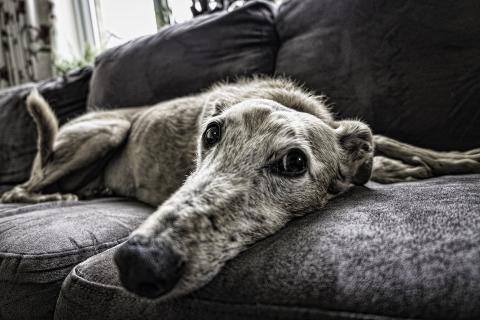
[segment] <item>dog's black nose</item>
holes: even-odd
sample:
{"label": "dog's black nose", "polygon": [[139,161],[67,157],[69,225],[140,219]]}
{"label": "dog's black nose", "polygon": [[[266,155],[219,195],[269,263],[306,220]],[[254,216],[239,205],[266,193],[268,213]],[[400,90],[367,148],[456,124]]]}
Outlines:
{"label": "dog's black nose", "polygon": [[119,247],[114,256],[114,260],[119,270],[120,280],[124,287],[128,290],[142,297],[153,298],[159,297],[170,291],[176,284],[182,275],[184,263],[182,257],[169,246],[163,242],[152,241],[152,239],[136,235]]}

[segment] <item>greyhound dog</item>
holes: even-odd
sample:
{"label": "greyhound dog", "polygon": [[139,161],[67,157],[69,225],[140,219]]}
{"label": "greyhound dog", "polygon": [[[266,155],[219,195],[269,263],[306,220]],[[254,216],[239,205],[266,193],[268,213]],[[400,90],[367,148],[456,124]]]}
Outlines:
{"label": "greyhound dog", "polygon": [[324,98],[313,95],[291,81],[285,79],[255,78],[230,84],[218,84],[203,93],[160,103],[155,106],[92,112],[73,120],[59,129],[57,119],[45,100],[34,90],[27,99],[27,107],[38,128],[38,149],[29,180],[3,195],[2,202],[35,202],[76,199],[108,195],[132,197],[159,208],[117,250],[114,257],[122,285],[128,290],[143,297],[165,299],[187,294],[209,282],[226,262],[253,243],[278,231],[291,219],[322,208],[329,200],[357,185],[363,185],[370,179],[384,183],[417,180],[445,174],[480,173],[480,149],[463,152],[437,152],[416,147],[374,134],[366,124],[354,120],[336,121],[326,106]]}

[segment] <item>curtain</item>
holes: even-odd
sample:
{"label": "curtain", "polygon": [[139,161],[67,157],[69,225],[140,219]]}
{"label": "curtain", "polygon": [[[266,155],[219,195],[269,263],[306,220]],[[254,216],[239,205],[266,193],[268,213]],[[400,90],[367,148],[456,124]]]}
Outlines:
{"label": "curtain", "polygon": [[0,88],[18,85],[23,83],[36,81],[48,78],[52,76],[53,66],[52,43],[53,27],[53,4],[51,0],[0,0]]}
{"label": "curtain", "polygon": [[172,12],[168,2],[168,0],[152,0],[154,1],[154,5],[156,17],[157,27],[159,29],[164,26],[171,24],[171,19]]}

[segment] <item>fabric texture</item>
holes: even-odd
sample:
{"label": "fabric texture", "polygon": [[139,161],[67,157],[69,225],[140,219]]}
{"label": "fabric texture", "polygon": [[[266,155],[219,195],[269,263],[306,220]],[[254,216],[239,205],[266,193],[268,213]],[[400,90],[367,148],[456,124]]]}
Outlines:
{"label": "fabric texture", "polygon": [[[35,125],[26,108],[25,98],[35,86],[49,103],[62,124],[85,112],[86,108],[86,101],[89,88],[88,84],[92,72],[91,67],[86,67],[60,78],[48,80],[35,84],[31,83],[5,90],[0,91],[0,185],[8,184],[12,185],[21,183],[28,179],[33,160],[36,153],[36,143],[37,135]],[[0,195],[3,188],[0,187]]]}
{"label": "fabric texture", "polygon": [[64,284],[56,309],[56,319],[217,319],[221,318],[242,319],[253,317],[259,319],[351,319],[416,318],[421,319],[478,319],[480,315],[480,199],[479,191],[480,175],[443,177],[419,182],[384,185],[370,183],[365,187],[358,187],[329,203],[325,209],[292,222],[280,232],[258,243],[230,262],[212,282],[190,296],[168,303],[160,303],[135,297],[121,289],[112,260],[113,249],[91,258],[74,268]]}
{"label": "fabric texture", "polygon": [[[57,319],[246,319],[390,319],[394,318],[457,319],[480,319],[480,174],[393,185],[370,184],[355,189],[330,203],[325,210],[291,222],[280,232],[258,243],[230,262],[210,284],[189,296],[165,304],[133,297],[120,287],[112,260],[113,249],[154,209],[129,200],[105,199],[75,203],[53,203],[34,205],[0,205],[0,319],[52,319],[54,312]],[[330,97],[338,117],[358,117],[368,122],[376,132],[421,146],[443,149],[461,149],[477,147],[480,140],[479,85],[480,29],[477,2],[450,0],[434,5],[425,0],[411,2],[373,1],[289,0],[277,9],[265,2],[253,2],[233,12],[215,14],[163,29],[156,35],[141,38],[107,51],[98,58],[93,72],[87,68],[62,78],[0,91],[0,193],[27,179],[35,152],[36,134],[33,122],[26,112],[24,98],[35,85],[50,103],[62,123],[86,111],[96,109],[146,105],[201,91],[216,81],[252,74],[284,74],[305,83],[307,87]]]}
{"label": "fabric texture", "polygon": [[56,300],[63,281],[72,268],[77,264],[91,256],[99,253],[125,240],[132,231],[152,212],[152,208],[139,203],[117,198],[111,198],[82,202],[54,202],[35,205],[1,204],[0,209],[0,319],[52,319]]}
{"label": "fabric texture", "polygon": [[338,118],[359,118],[366,121],[375,132],[416,145],[442,150],[477,148],[480,141],[480,44],[480,11],[477,0],[446,0],[434,5],[429,0],[409,1],[411,2],[380,0],[369,1],[355,0],[340,1],[332,0],[291,0],[284,3],[279,9],[276,24],[281,45],[277,58],[276,73],[288,75],[306,84],[308,88],[327,95]]}
{"label": "fabric texture", "polygon": [[88,102],[88,109],[109,109],[122,107],[150,105],[162,101],[195,93],[207,88],[215,82],[243,75],[262,74],[272,74],[274,70],[275,58],[278,45],[274,23],[273,8],[270,4],[262,2],[254,2],[230,13],[219,13],[197,18],[188,22],[164,28],[154,35],[137,39],[107,51],[97,58],[91,85],[91,90]]}

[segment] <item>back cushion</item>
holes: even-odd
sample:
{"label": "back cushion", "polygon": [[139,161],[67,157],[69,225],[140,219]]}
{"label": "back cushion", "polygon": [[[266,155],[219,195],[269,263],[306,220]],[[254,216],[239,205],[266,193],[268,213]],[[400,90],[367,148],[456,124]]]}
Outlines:
{"label": "back cushion", "polygon": [[464,149],[480,146],[480,8],[477,0],[411,1],[367,0],[292,0],[286,2],[279,8],[277,28],[282,44],[278,54],[276,69],[277,74],[286,74],[304,82],[312,89],[329,97],[338,118],[358,117],[369,123],[376,132],[421,146],[439,149]]}
{"label": "back cushion", "polygon": [[262,74],[272,74],[274,70],[275,57],[277,50],[277,39],[274,25],[273,6],[263,2],[255,2],[229,13],[220,13],[194,19],[186,23],[171,26],[161,29],[156,35],[143,37],[107,51],[97,58],[93,77],[91,83],[91,91],[88,103],[89,109],[101,108],[106,109],[131,106],[149,105],[160,101],[194,93],[206,88],[216,81],[241,75]]}

